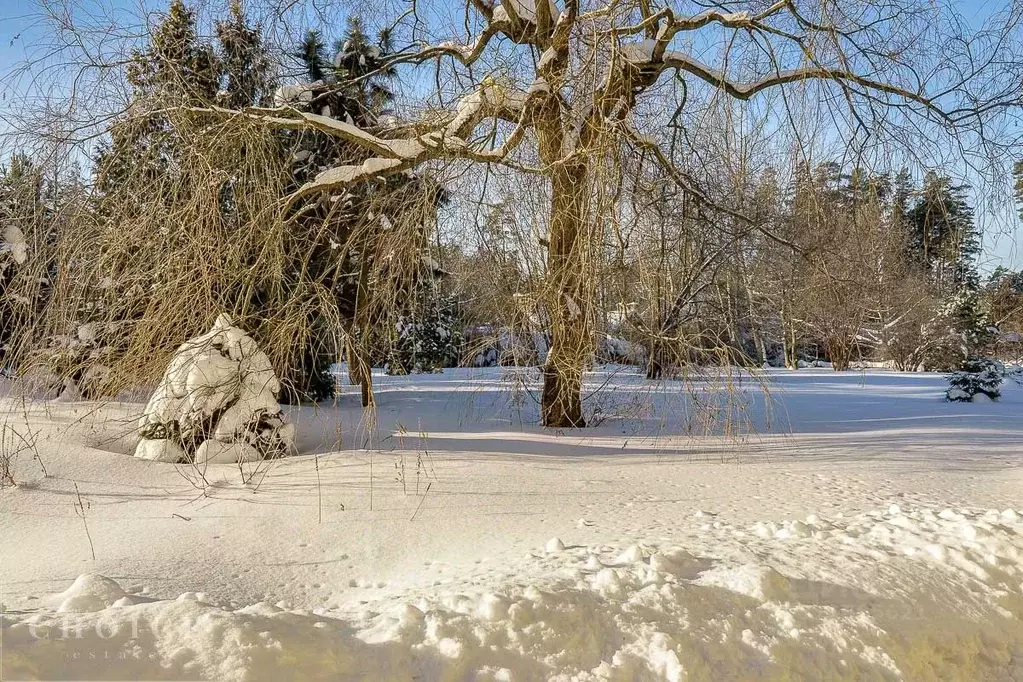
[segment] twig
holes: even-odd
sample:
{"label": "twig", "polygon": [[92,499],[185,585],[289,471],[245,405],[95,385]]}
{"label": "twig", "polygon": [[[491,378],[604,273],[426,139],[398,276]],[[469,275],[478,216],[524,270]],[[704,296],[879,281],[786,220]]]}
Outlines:
{"label": "twig", "polygon": [[420,501],[409,522],[414,521],[419,511],[423,504],[429,491],[432,486],[432,482],[428,483],[428,484]]}
{"label": "twig", "polygon": [[314,461],[317,483],[318,509],[318,523],[322,523],[322,492],[319,468],[318,459],[318,454],[314,454]]}
{"label": "twig", "polygon": [[76,514],[78,514],[82,520],[85,531],[90,547],[92,558],[94,561],[96,558],[93,542],[87,524],[85,511],[89,504],[90,503],[83,501],[76,481],[74,483],[77,499],[75,505]]}

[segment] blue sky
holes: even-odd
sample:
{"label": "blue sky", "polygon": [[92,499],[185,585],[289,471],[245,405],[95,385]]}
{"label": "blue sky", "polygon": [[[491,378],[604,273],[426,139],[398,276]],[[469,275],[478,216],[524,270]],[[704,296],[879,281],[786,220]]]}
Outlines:
{"label": "blue sky", "polygon": [[[984,232],[984,252],[982,256],[982,269],[988,271],[999,265],[1023,270],[1023,227],[1016,215],[1015,207],[1004,202],[997,206],[986,205],[977,209],[978,221]],[[41,29],[38,22],[38,4],[19,0],[0,0],[0,78],[14,66],[39,52],[41,46],[40,41]],[[106,21],[137,23],[143,7],[150,11],[165,8],[169,0],[83,0],[77,6],[79,13],[93,12],[101,7]],[[1003,0],[958,0],[955,5],[967,20],[978,24],[1005,6]],[[7,92],[0,92],[0,111],[9,104]],[[330,12],[343,16],[339,8]],[[0,119],[0,136],[5,125]],[[312,6],[307,0],[299,8],[307,5]]]}

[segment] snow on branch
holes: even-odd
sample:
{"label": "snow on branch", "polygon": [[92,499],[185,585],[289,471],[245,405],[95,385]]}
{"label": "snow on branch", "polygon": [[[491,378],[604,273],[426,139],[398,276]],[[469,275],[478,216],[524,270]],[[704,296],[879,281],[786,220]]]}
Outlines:
{"label": "snow on branch", "polygon": [[[533,105],[552,95],[544,79],[538,79],[524,92],[488,81],[478,89],[461,99],[452,112],[435,123],[433,129],[412,138],[387,139],[372,134],[353,125],[315,114],[297,112],[308,126],[358,145],[374,155],[360,164],[341,166],[325,170],[295,193],[293,199],[314,193],[403,172],[434,158],[466,158],[483,162],[502,161],[518,145],[532,121]],[[475,149],[465,140],[485,117],[512,122],[517,125],[501,145],[492,149]]]}
{"label": "snow on branch", "polygon": [[513,21],[522,21],[535,24],[554,21],[560,16],[560,10],[554,0],[541,0],[539,5],[533,0],[502,0],[500,8],[495,11],[495,18],[502,9]]}
{"label": "snow on branch", "polygon": [[298,115],[308,123],[310,127],[347,141],[351,142],[380,156],[393,159],[411,159],[421,154],[423,150],[422,145],[413,140],[380,138],[352,124],[322,115],[306,112],[297,111]]}

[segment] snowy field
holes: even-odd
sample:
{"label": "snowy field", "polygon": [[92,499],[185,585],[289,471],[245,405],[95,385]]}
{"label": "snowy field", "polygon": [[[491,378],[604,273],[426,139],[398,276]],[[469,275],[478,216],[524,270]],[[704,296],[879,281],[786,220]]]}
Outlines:
{"label": "snowy field", "polygon": [[19,454],[14,473],[19,485],[0,492],[0,600],[3,604],[2,680],[490,680],[669,680],[812,679],[1023,680],[1023,388],[1009,383],[1000,402],[953,404],[941,400],[947,383],[936,374],[769,370],[764,378],[702,378],[690,392],[674,382],[646,383],[628,369],[611,367],[588,376],[590,430],[560,433],[538,430],[533,377],[501,370],[450,370],[437,376],[376,377],[378,406],[374,420],[365,419],[350,386],[332,407],[291,409],[302,455],[259,465],[211,465],[205,470],[134,459],[134,427],[142,403],[27,402],[3,397],[6,448],[13,429],[37,445]]}

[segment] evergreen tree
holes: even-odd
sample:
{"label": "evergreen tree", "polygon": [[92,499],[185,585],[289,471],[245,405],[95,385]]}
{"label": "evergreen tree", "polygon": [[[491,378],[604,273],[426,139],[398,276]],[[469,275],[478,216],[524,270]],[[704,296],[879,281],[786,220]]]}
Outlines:
{"label": "evergreen tree", "polygon": [[35,256],[32,242],[36,241],[41,235],[46,212],[43,203],[43,181],[41,173],[26,155],[15,154],[6,168],[0,168],[0,369],[19,352],[24,330],[30,324],[40,300],[41,294],[38,277],[32,277],[30,256]]}
{"label": "evergreen tree", "polygon": [[972,402],[977,395],[983,395],[992,400],[996,400],[1001,396],[1000,386],[1005,375],[1005,367],[999,362],[989,358],[967,358],[961,365],[958,370],[947,377],[951,387],[946,391],[946,399],[952,402]]}
{"label": "evergreen tree", "polygon": [[383,31],[375,44],[368,38],[364,24],[359,16],[350,16],[347,21],[346,30],[342,38],[337,41],[333,77],[341,87],[341,92],[346,101],[344,109],[359,126],[371,123],[385,111],[394,97],[388,83],[396,74],[395,68],[387,66],[387,56],[393,49],[389,34]]}
{"label": "evergreen tree", "polygon": [[175,162],[181,155],[181,141],[166,115],[157,112],[172,106],[203,106],[215,101],[221,78],[218,62],[213,48],[198,39],[194,12],[185,6],[182,0],[172,0],[167,14],[155,28],[146,49],[134,51],[127,69],[128,82],[133,87],[132,104],[127,116],[117,121],[110,131],[110,140],[100,146],[96,158],[96,186],[101,194],[112,192],[129,181],[149,180],[155,185],[177,166]]}
{"label": "evergreen tree", "polygon": [[264,106],[270,103],[273,90],[268,56],[258,26],[253,27],[248,24],[240,0],[232,0],[229,19],[216,23],[215,33],[220,47],[219,62],[225,83],[218,98],[223,106],[239,109],[249,106]]}
{"label": "evergreen tree", "polygon": [[1017,204],[1018,214],[1023,221],[1023,159],[1015,162],[1013,167],[1014,187],[1014,196]]}
{"label": "evergreen tree", "polygon": [[891,189],[891,218],[893,225],[900,229],[908,231],[910,218],[910,202],[914,187],[908,168],[902,168],[895,176]]}
{"label": "evergreen tree", "polygon": [[218,90],[220,78],[216,55],[212,47],[201,42],[198,37],[194,11],[186,7],[183,0],[172,0],[167,14],[154,31],[146,51],[136,51],[128,68],[128,81],[135,89],[137,97],[148,96],[157,101],[174,104],[202,105],[212,101]]}
{"label": "evergreen tree", "polygon": [[59,206],[66,208],[79,198],[80,185],[59,180],[44,167],[22,153],[14,153],[6,167],[0,167],[0,367],[16,368],[29,357],[44,329],[44,313],[46,304],[52,299],[55,276],[55,248],[59,226]]}
{"label": "evergreen tree", "polygon": [[926,175],[919,197],[909,213],[910,249],[920,263],[931,272],[939,290],[947,292],[962,286],[976,287],[979,283],[976,268],[976,259],[980,251],[980,238],[973,219],[973,212],[966,199],[968,187],[961,185],[953,185],[948,177],[940,176],[932,172]]}
{"label": "evergreen tree", "polygon": [[[431,277],[430,269],[422,266],[423,257],[428,251],[426,226],[443,194],[440,189],[416,178],[392,177],[373,187],[366,186],[312,204],[295,206],[297,221],[318,238],[307,256],[307,266],[335,299],[347,341],[349,367],[353,383],[363,384],[363,402],[371,401],[369,361],[371,347],[377,344],[389,345],[393,340],[389,333],[375,339],[373,333],[402,315],[411,316],[424,309],[415,283]],[[291,105],[308,108],[319,114],[364,126],[374,124],[393,97],[389,84],[396,71],[385,67],[391,45],[386,35],[373,44],[359,18],[351,17],[343,36],[337,43],[337,55],[327,74],[321,73],[321,38],[315,31],[307,34],[297,50],[310,77],[324,75],[299,89],[301,97]],[[293,190],[314,178],[322,169],[342,162],[353,163],[365,152],[320,132],[304,131],[291,134],[297,148]],[[310,352],[303,361],[311,381],[299,389],[303,396],[315,398],[320,391],[333,391],[333,384],[317,380],[336,359],[322,352]]]}
{"label": "evergreen tree", "polygon": [[326,44],[322,41],[321,33],[316,30],[309,30],[300,45],[296,54],[305,66],[306,74],[310,82],[320,82],[325,80],[327,72]]}
{"label": "evergreen tree", "polygon": [[417,306],[410,307],[396,318],[394,331],[395,337],[388,361],[388,374],[402,374],[435,372],[457,364],[461,341],[461,335],[457,328],[455,302],[451,299],[432,296],[428,292]]}

